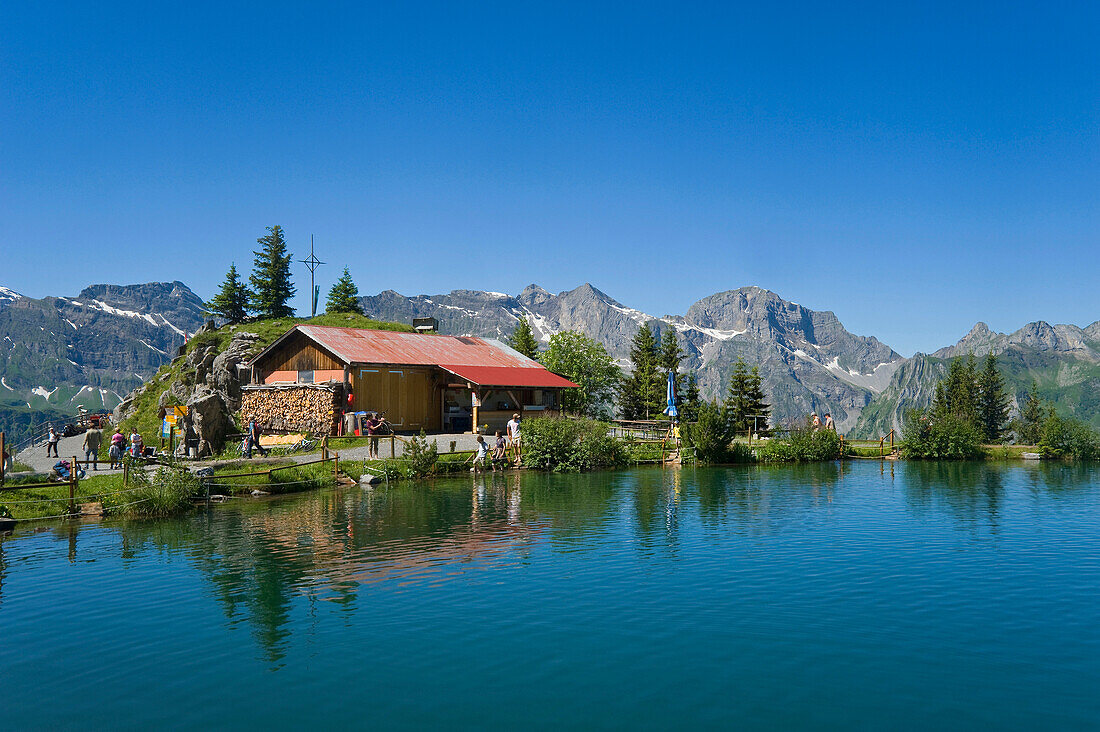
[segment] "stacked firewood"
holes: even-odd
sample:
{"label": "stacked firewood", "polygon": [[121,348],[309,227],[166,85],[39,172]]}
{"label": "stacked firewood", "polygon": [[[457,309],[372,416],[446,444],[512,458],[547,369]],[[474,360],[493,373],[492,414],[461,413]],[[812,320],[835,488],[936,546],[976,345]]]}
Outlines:
{"label": "stacked firewood", "polygon": [[247,387],[242,390],[241,423],[246,424],[252,417],[268,431],[279,432],[306,432],[316,435],[331,435],[338,425],[341,391],[339,385],[281,385],[277,386]]}

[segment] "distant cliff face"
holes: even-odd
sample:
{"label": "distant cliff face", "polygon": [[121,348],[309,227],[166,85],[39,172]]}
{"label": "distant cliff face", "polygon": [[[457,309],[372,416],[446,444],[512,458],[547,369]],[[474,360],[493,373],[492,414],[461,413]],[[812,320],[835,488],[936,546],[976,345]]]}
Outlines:
{"label": "distant cliff face", "polygon": [[203,323],[202,300],[181,282],[129,285],[93,285],[74,297],[28,298],[6,288],[0,288],[0,402],[0,408],[55,411],[74,414],[79,404],[87,409],[112,408],[128,393],[170,358],[183,343],[186,334],[195,332]]}
{"label": "distant cliff face", "polygon": [[657,317],[620,303],[587,283],[575,289],[555,295],[536,285],[527,286],[519,295],[463,290],[446,294],[406,297],[391,291],[361,299],[366,313],[374,318],[410,322],[413,317],[436,317],[444,333],[508,337],[521,317],[527,317],[537,338],[545,345],[552,334],[567,330],[578,330],[603,343],[610,353],[626,366],[630,343],[640,325],[648,323],[660,334],[672,330],[686,353],[684,368],[696,371],[704,395],[715,398],[723,394],[727,378],[738,356],[760,368],[779,423],[802,419],[809,411],[831,412],[842,429],[854,424],[861,411],[888,382],[901,357],[876,339],[853,335],[845,330],[833,313],[812,311],[761,288],[751,287],[715,294],[693,304],[685,315]]}

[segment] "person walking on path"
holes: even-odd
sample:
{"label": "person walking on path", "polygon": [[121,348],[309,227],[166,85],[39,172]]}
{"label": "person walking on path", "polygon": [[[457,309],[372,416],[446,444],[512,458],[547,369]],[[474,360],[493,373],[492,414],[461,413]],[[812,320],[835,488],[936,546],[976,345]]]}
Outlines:
{"label": "person walking on path", "polygon": [[60,437],[52,425],[49,427],[49,432],[47,440],[47,457],[51,457],[51,451],[53,457],[59,457],[58,452],[58,445]]}
{"label": "person walking on path", "polygon": [[252,450],[255,449],[259,451],[262,457],[267,457],[268,454],[265,448],[260,443],[260,438],[262,434],[262,428],[253,416],[250,420],[248,427],[248,433],[246,443],[246,458],[251,459],[252,455]]}
{"label": "person walking on path", "polygon": [[508,440],[513,449],[515,465],[520,465],[522,458],[520,414],[514,413],[511,420],[507,424]]}
{"label": "person walking on path", "polygon": [[90,461],[93,465],[94,470],[98,471],[98,452],[102,442],[103,434],[101,430],[97,428],[91,428],[85,433],[85,437],[82,446],[84,450],[86,464]]}
{"label": "person walking on path", "polygon": [[122,460],[125,444],[125,438],[118,427],[111,439],[111,443],[109,449],[109,455],[111,460],[110,469],[122,468]]}

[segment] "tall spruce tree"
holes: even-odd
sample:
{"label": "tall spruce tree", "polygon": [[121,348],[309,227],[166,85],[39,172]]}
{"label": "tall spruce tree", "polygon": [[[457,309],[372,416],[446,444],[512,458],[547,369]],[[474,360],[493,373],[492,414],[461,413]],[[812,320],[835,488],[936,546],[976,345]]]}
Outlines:
{"label": "tall spruce tree", "polygon": [[510,339],[510,344],[512,348],[527,357],[533,359],[537,358],[538,354],[538,345],[529,322],[526,317],[521,317],[514,330]]}
{"label": "tall spruce tree", "polygon": [[984,362],[984,367],[977,380],[978,394],[977,411],[984,437],[989,443],[998,444],[1003,441],[1006,433],[1010,404],[1004,379],[997,368],[997,358],[990,352]]}
{"label": "tall spruce tree", "polygon": [[341,276],[332,287],[327,295],[326,308],[326,313],[354,313],[363,315],[357,287],[354,283],[347,267],[345,267]]}
{"label": "tall spruce tree", "polygon": [[659,361],[659,354],[657,342],[648,324],[642,324],[633,339],[630,352],[632,373],[623,383],[620,393],[620,408],[625,419],[651,419],[662,411],[663,377],[658,371]]}
{"label": "tall spruce tree", "polygon": [[730,376],[723,408],[726,421],[732,433],[739,434],[747,432],[752,422],[749,416],[752,412],[752,405],[750,395],[750,373],[746,363],[739,357],[735,363],[733,370]]}
{"label": "tall spruce tree", "polygon": [[280,225],[267,228],[269,234],[256,240],[261,246],[260,250],[253,252],[255,257],[253,271],[249,278],[251,286],[252,298],[250,309],[262,318],[290,317],[295,313],[288,303],[296,291],[292,283],[290,270],[291,256],[287,251],[285,239]]}
{"label": "tall spruce tree", "polygon": [[766,400],[762,384],[762,379],[757,366],[753,366],[749,374],[747,385],[748,389],[747,394],[748,412],[746,416],[746,427],[752,427],[757,435],[769,435],[770,405]]}
{"label": "tall spruce tree", "polygon": [[680,414],[681,421],[686,422],[694,422],[698,420],[699,416],[699,412],[702,402],[694,370],[687,374],[684,380],[683,394],[681,399]]}
{"label": "tall spruce tree", "polygon": [[1042,401],[1039,396],[1037,383],[1034,379],[1031,384],[1025,404],[1021,410],[1017,435],[1020,442],[1027,445],[1038,445],[1042,437],[1044,423],[1047,417],[1047,412]]}
{"label": "tall spruce tree", "polygon": [[934,418],[942,418],[950,415],[966,421],[976,426],[981,426],[978,405],[979,394],[977,362],[972,353],[965,357],[955,357],[949,366],[947,375],[937,386],[933,402],[932,414]]}
{"label": "tall spruce tree", "polygon": [[233,262],[217,294],[205,305],[208,313],[219,317],[229,324],[240,323],[246,318],[250,294],[239,278],[238,273]]}

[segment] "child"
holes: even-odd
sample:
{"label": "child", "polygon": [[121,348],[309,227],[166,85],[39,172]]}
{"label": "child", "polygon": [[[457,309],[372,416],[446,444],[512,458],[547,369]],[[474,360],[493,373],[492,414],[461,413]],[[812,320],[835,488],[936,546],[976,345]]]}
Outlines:
{"label": "child", "polygon": [[507,456],[507,444],[502,432],[498,430],[495,434],[496,438],[492,460],[492,468],[495,473],[499,464],[501,471],[505,469],[508,461]]}
{"label": "child", "polygon": [[110,469],[117,469],[122,467],[122,457],[124,450],[125,442],[125,438],[118,428],[112,437],[109,449],[109,453],[111,460]]}
{"label": "child", "polygon": [[470,457],[470,462],[473,462],[473,467],[471,467],[471,472],[478,472],[480,468],[483,470],[488,453],[489,448],[483,436],[479,434],[477,438],[477,452]]}

